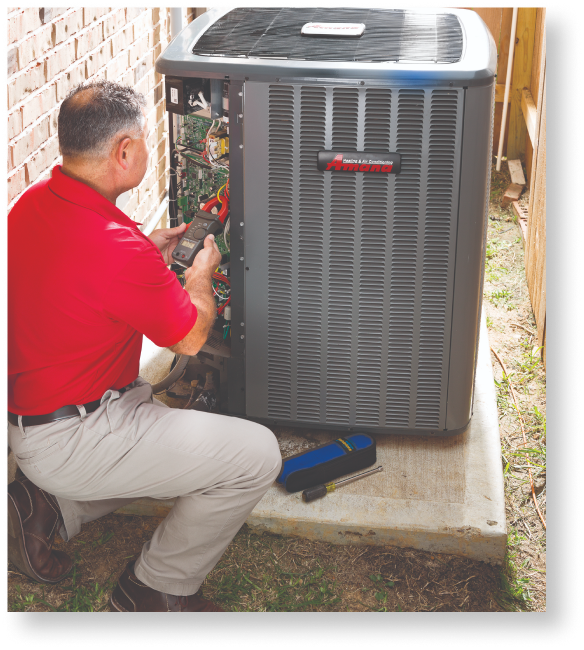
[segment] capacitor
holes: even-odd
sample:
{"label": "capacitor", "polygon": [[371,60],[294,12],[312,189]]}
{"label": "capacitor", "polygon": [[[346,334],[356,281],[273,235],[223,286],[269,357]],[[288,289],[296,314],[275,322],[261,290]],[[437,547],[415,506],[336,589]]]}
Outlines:
{"label": "capacitor", "polygon": [[226,305],[224,309],[223,314],[225,321],[230,321],[231,319],[231,307],[230,305]]}

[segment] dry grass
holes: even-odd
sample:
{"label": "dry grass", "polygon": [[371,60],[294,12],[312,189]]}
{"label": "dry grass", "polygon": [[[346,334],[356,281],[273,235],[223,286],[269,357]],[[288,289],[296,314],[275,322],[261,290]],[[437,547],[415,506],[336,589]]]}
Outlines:
{"label": "dry grass", "polygon": [[[257,535],[244,526],[203,585],[203,593],[232,611],[482,611],[545,610],[545,533],[529,497],[525,454],[517,414],[512,405],[506,380],[493,356],[498,403],[509,537],[508,552],[503,569],[453,556],[389,547],[342,546],[266,534]],[[527,291],[520,233],[510,210],[502,210],[497,200],[510,181],[507,172],[493,172],[488,255],[485,283],[485,302],[491,346],[501,355],[516,389],[528,430],[530,458],[539,465],[534,471],[540,506],[545,516],[545,376],[532,332],[536,331]],[[58,539],[57,546],[76,558],[76,575],[51,588],[37,585],[9,564],[9,608],[14,611],[107,611],[109,595],[129,558],[136,556],[159,522],[148,517],[110,515],[84,526],[82,532],[67,545]]]}

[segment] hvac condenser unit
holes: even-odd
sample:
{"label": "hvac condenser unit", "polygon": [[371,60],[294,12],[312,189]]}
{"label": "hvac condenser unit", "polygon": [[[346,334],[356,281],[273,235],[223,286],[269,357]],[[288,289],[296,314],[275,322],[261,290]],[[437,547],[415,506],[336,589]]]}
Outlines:
{"label": "hvac condenser unit", "polygon": [[378,433],[453,435],[464,431],[470,422],[480,315],[491,153],[496,51],[492,37],[476,13],[465,10],[242,8],[207,11],[174,38],[156,64],[157,71],[165,74],[166,107],[170,114],[171,179],[170,194],[173,219],[189,221],[204,212],[221,213],[229,231],[217,239],[230,262],[225,281],[214,282],[220,314],[202,356],[222,369],[223,410],[269,424]]}

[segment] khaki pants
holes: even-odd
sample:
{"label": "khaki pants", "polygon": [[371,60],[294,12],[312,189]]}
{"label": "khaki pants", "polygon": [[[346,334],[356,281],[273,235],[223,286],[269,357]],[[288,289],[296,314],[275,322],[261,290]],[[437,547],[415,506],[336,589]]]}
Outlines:
{"label": "khaki pants", "polygon": [[26,427],[9,425],[9,443],[24,474],[37,486],[57,497],[64,519],[61,535],[67,541],[80,531],[81,526],[141,497],[176,500],[172,509],[143,548],[135,567],[136,576],[152,589],[179,596],[195,593],[257,503],[265,493],[281,469],[281,457],[276,439],[270,430],[260,424],[237,418],[188,410],[170,409],[153,398],[150,384],[139,377],[124,394],[108,389],[96,411],[87,415],[80,406],[80,416],[44,425]]}

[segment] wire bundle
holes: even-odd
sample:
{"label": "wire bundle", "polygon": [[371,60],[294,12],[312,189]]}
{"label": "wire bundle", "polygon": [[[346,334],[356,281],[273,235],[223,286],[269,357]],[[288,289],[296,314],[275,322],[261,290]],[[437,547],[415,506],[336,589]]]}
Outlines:
{"label": "wire bundle", "polygon": [[230,294],[230,281],[228,277],[218,272],[214,272],[212,276],[213,284],[213,291],[215,295],[221,303],[217,309],[218,316],[222,314],[225,308],[230,302],[231,297]]}

